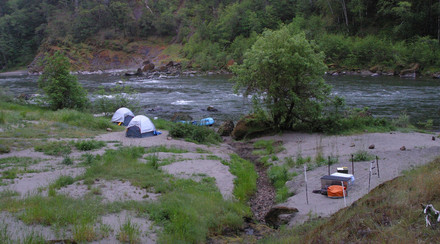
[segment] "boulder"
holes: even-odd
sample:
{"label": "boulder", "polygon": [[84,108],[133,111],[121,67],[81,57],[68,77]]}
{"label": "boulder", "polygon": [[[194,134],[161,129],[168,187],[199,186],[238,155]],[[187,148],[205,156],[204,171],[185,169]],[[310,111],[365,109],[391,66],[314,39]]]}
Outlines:
{"label": "boulder", "polygon": [[282,224],[288,223],[290,220],[298,210],[297,208],[292,208],[284,206],[276,205],[274,205],[265,216],[264,218],[266,223],[276,228],[280,226]]}
{"label": "boulder", "polygon": [[403,145],[400,149],[401,151],[405,151],[406,149],[405,145],[404,147]]}
{"label": "boulder", "polygon": [[142,70],[145,72],[151,71],[154,70],[155,66],[153,63],[149,63],[145,65],[144,66]]}
{"label": "boulder", "polygon": [[217,109],[212,106],[208,106],[207,109],[207,111],[212,112],[216,112],[219,110]]}
{"label": "boulder", "polygon": [[372,143],[369,147],[369,149],[375,149],[375,145],[373,144]]}
{"label": "boulder", "polygon": [[234,126],[235,126],[233,121],[229,120],[230,121],[224,121],[226,122],[222,123],[217,132],[220,136],[230,136],[233,130],[234,130]]}
{"label": "boulder", "polygon": [[256,119],[255,115],[247,115],[238,121],[234,129],[231,134],[232,138],[236,140],[248,139],[251,138],[261,135],[270,130],[270,126],[264,122],[257,119]]}

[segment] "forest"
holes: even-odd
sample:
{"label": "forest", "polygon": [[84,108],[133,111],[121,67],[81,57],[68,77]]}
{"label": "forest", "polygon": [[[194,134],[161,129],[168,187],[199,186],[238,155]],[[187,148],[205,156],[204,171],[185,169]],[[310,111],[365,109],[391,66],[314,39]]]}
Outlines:
{"label": "forest", "polygon": [[183,47],[178,53],[194,67],[203,70],[221,69],[231,60],[241,62],[244,52],[250,48],[260,34],[266,29],[275,30],[286,24],[297,32],[303,32],[308,40],[312,40],[325,55],[327,66],[351,69],[378,67],[384,71],[403,69],[414,63],[419,64],[423,73],[437,72],[440,62],[440,1],[424,0],[244,0],[128,0],[124,1],[114,0],[0,0],[0,70],[4,71],[26,67],[34,58],[38,52],[43,52],[50,46],[67,46],[72,49],[79,45],[92,45],[105,41],[122,39],[128,42],[144,40],[155,37],[161,37],[165,45],[178,44]]}

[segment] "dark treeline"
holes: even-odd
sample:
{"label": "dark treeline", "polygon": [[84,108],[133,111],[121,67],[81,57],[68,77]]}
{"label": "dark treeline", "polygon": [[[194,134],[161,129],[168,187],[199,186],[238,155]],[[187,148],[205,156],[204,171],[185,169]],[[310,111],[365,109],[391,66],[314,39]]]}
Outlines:
{"label": "dark treeline", "polygon": [[[315,40],[318,45],[326,54],[328,63],[333,63],[345,67],[381,65],[387,68],[416,61],[426,68],[437,66],[440,13],[440,1],[424,0],[265,0],[138,0],[0,0],[0,69],[7,69],[27,65],[31,61],[38,50],[47,45],[62,46],[68,43],[85,43],[91,46],[97,40],[124,39],[130,41],[143,40],[153,36],[169,37],[170,42],[184,44],[183,55],[193,61],[193,65],[203,69],[219,69],[231,59],[240,62],[243,54],[254,42],[258,35],[266,29],[278,29],[281,24],[290,24],[306,33],[307,38]],[[372,49],[384,53],[373,57],[366,57],[361,52],[371,53]]]}

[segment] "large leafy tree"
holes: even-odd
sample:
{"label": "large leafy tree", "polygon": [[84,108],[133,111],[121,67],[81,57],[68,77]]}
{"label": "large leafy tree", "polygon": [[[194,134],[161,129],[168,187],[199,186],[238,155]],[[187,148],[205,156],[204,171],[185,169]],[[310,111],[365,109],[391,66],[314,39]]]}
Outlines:
{"label": "large leafy tree", "polygon": [[252,94],[257,102],[256,106],[261,106],[266,109],[268,115],[274,126],[280,129],[290,129],[297,123],[314,123],[320,116],[323,102],[329,98],[330,88],[324,81],[322,77],[326,69],[323,54],[318,52],[313,44],[307,41],[303,33],[298,34],[294,34],[288,26],[284,26],[276,31],[267,30],[260,36],[250,50],[245,53],[243,63],[232,68],[235,75],[236,85],[237,90],[244,87],[246,95]]}
{"label": "large leafy tree", "polygon": [[86,91],[83,88],[78,82],[76,77],[70,74],[70,64],[68,58],[58,51],[52,55],[45,58],[45,67],[41,76],[39,77],[38,82],[39,87],[45,92],[46,97],[46,101],[53,110],[66,108],[79,109],[84,109],[88,104],[88,100]]}

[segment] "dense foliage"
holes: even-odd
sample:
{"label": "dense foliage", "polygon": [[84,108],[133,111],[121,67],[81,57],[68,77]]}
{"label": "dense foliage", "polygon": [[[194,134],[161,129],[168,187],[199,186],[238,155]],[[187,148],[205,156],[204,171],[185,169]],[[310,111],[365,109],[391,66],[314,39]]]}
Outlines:
{"label": "dense foliage", "polygon": [[[264,0],[226,0],[222,1],[204,0],[153,0],[149,1],[133,0],[64,0],[60,1],[46,0],[0,0],[0,69],[27,65],[34,57],[39,47],[42,52],[49,46],[59,46],[85,43],[93,46],[110,40],[121,39],[130,41],[141,40],[151,37],[162,36],[174,43],[184,44],[184,55],[192,61],[191,65],[203,69],[223,68],[230,59],[240,63],[244,53],[265,29],[278,29],[281,23],[287,24],[296,19],[304,19],[299,27],[305,31],[307,38],[316,40],[328,57],[327,61],[349,67],[374,65],[381,64],[390,68],[415,62],[423,63],[422,67],[436,67],[439,54],[438,40],[440,27],[438,23],[440,5],[438,1],[424,0],[288,0],[281,1]],[[362,59],[373,48],[372,57]],[[425,58],[427,47],[434,51]]]}
{"label": "dense foliage", "polygon": [[323,102],[329,98],[330,88],[323,80],[322,75],[326,69],[323,59],[322,53],[318,53],[314,47],[305,38],[304,34],[294,34],[287,25],[277,31],[272,31],[268,30],[263,33],[262,37],[258,39],[249,51],[245,53],[243,64],[232,67],[236,76],[237,88],[246,87],[246,93],[252,93],[257,106],[260,104],[260,97],[262,97],[263,106],[268,113],[271,121],[274,126],[282,129],[291,129],[294,124],[307,122],[312,123],[320,116]]}
{"label": "dense foliage", "polygon": [[48,56],[45,61],[46,61],[45,67],[42,75],[39,77],[38,82],[39,87],[45,92],[45,100],[53,110],[68,108],[73,109],[84,109],[88,104],[88,100],[86,91],[83,88],[78,82],[76,77],[70,74],[70,64],[66,56],[65,56],[60,52],[55,52],[52,56]]}

